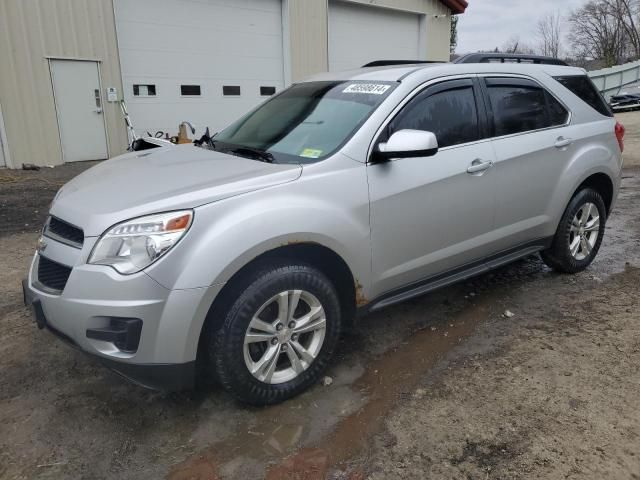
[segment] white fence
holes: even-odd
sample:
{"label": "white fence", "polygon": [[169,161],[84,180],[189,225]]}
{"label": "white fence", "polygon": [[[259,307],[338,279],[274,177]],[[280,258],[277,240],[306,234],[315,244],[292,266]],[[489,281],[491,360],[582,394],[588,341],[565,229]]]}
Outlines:
{"label": "white fence", "polygon": [[623,87],[640,81],[640,60],[635,62],[600,70],[593,71],[589,72],[589,75],[597,87],[603,94],[607,100],[614,95]]}

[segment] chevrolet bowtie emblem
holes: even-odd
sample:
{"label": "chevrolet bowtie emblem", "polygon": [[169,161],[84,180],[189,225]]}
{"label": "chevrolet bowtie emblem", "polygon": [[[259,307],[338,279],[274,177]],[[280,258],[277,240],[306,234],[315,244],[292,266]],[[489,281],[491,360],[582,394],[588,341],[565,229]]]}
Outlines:
{"label": "chevrolet bowtie emblem", "polygon": [[47,243],[45,239],[41,236],[38,240],[37,245],[37,252],[44,252],[46,249],[48,244]]}

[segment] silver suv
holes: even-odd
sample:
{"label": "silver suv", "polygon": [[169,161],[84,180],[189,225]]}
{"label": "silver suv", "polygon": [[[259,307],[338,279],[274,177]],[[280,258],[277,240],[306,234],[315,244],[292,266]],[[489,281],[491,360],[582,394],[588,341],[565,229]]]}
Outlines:
{"label": "silver suv", "polygon": [[55,197],[24,288],[26,303],[33,305],[37,324],[99,359],[124,376],[150,388],[177,389],[193,385],[198,373],[210,375],[242,402],[267,405],[292,397],[320,380],[335,351],[342,329],[354,318],[538,252],[552,269],[573,274],[586,268],[596,256],[619,189],[623,130],[582,69],[544,64],[473,63],[381,66],[318,76],[282,91],[201,145],[171,146],[125,154],[88,170],[65,185]]}

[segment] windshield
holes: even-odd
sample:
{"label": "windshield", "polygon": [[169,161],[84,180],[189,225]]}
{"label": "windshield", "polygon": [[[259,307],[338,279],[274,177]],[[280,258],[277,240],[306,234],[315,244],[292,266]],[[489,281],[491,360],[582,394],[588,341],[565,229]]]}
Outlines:
{"label": "windshield", "polygon": [[[343,145],[390,93],[397,84],[393,82],[360,82],[356,81],[340,82],[311,82],[294,85],[271,99],[228,127],[213,138],[214,148],[244,156],[260,159],[269,158],[278,163],[309,163],[317,161],[330,155]],[[248,155],[249,149],[256,153],[265,152],[268,157],[256,155]]]}

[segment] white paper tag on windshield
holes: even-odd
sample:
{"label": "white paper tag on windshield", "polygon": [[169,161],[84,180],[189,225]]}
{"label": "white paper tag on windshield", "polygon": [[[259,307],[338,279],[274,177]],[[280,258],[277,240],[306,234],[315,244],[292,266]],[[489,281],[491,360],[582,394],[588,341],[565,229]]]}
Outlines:
{"label": "white paper tag on windshield", "polygon": [[383,95],[390,87],[390,85],[381,84],[365,83],[358,83],[356,84],[352,84],[343,90],[343,93],[355,93],[368,94]]}

